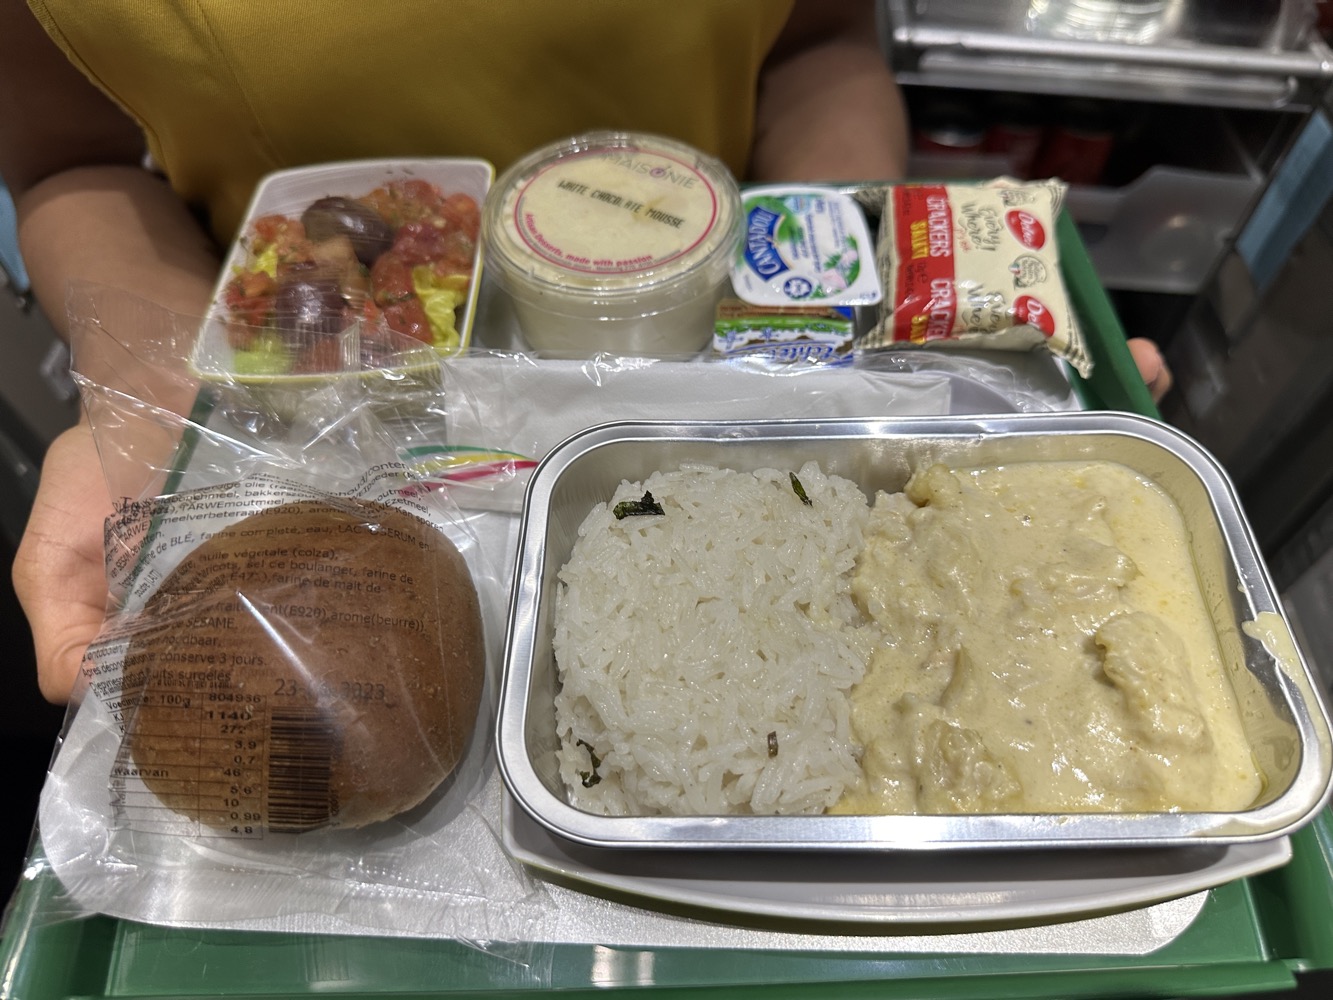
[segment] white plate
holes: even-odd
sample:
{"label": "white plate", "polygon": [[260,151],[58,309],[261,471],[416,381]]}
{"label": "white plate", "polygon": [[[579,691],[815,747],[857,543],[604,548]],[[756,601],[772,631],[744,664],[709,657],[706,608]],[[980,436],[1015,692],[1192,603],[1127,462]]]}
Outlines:
{"label": "white plate", "polygon": [[1006,921],[1036,921],[1112,912],[1177,898],[1280,867],[1292,858],[1288,837],[1244,845],[1181,848],[982,853],[967,852],[856,854],[691,853],[596,849],[561,840],[535,822],[505,794],[502,809],[503,844],[517,861],[589,886],[659,902],[748,915],[814,922],[851,922],[863,924],[981,924]]}

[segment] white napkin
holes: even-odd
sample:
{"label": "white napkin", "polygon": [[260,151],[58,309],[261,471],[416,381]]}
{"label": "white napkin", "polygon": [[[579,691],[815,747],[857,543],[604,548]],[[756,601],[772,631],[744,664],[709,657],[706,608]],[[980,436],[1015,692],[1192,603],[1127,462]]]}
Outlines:
{"label": "white napkin", "polygon": [[797,418],[876,417],[948,413],[951,401],[951,381],[945,374],[877,371],[846,367],[770,369],[727,363],[716,364],[620,358],[584,361],[543,361],[509,356],[475,355],[445,365],[449,441],[505,447],[538,458],[569,435],[602,422],[635,419],[690,420],[749,420]]}

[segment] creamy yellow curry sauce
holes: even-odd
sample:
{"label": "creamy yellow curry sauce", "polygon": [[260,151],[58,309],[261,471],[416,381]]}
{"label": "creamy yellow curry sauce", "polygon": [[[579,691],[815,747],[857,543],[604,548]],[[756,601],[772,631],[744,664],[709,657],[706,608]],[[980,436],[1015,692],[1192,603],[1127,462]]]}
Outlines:
{"label": "creamy yellow curry sauce", "polygon": [[853,729],[864,747],[864,780],[830,811],[842,813],[934,813],[1239,810],[1252,804],[1262,788],[1190,558],[1184,524],[1175,503],[1157,486],[1124,466],[1103,462],[1049,462],[952,471],[940,464],[917,472],[901,494],[878,494],[852,588],[856,599],[887,636],[852,695]]}

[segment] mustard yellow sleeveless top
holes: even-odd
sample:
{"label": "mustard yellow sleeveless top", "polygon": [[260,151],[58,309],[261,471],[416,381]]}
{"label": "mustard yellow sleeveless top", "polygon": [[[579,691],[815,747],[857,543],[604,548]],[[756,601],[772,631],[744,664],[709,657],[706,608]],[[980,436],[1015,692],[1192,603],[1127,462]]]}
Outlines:
{"label": "mustard yellow sleeveless top", "polygon": [[500,169],[538,145],[594,128],[636,129],[670,135],[714,154],[743,177],[753,133],[756,82],[761,63],[789,13],[792,0],[28,0],[36,16],[73,62],[142,124],[151,153],[182,197],[206,211],[216,238],[230,242],[258,178],[275,169],[353,157],[479,155]]}

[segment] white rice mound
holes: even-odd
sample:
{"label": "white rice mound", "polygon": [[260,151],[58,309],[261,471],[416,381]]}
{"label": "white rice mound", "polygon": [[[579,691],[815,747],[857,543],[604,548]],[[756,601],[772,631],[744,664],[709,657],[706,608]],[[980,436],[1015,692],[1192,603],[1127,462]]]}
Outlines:
{"label": "white rice mound", "polygon": [[[556,599],[554,645],[560,684],[555,703],[561,773],[574,807],[605,815],[809,814],[822,812],[860,778],[859,753],[850,725],[849,689],[860,680],[875,639],[848,592],[870,507],[854,483],[825,475],[813,461],[796,473],[811,505],[801,502],[787,471],[764,470],[751,474],[697,465],[653,475],[644,483],[623,483],[609,503],[596,505],[582,525]],[[622,500],[640,500],[648,490],[666,513],[615,518],[611,509]]]}

